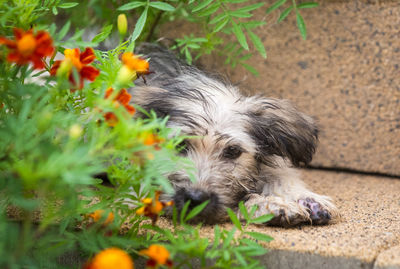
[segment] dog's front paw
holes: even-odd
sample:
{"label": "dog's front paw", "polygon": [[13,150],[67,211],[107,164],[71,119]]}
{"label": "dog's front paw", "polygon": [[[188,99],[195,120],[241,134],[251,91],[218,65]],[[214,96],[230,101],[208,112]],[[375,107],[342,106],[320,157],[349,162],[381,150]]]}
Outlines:
{"label": "dog's front paw", "polygon": [[332,216],[328,209],[324,207],[318,202],[315,199],[311,198],[307,198],[303,199],[299,199],[298,201],[299,205],[305,208],[309,214],[310,219],[312,224],[318,224],[316,225],[326,224],[330,221]]}
{"label": "dog's front paw", "polygon": [[287,201],[280,197],[274,196],[266,196],[255,194],[251,194],[245,204],[249,211],[255,205],[257,205],[257,209],[255,212],[254,217],[258,217],[267,214],[275,214],[274,218],[267,223],[267,225],[289,227],[304,223],[319,225],[327,224],[332,218],[338,216],[337,209],[330,201],[328,197],[316,195],[314,198],[307,198]]}
{"label": "dog's front paw", "polygon": [[304,222],[309,221],[309,214],[307,210],[294,201],[289,202],[285,201],[280,197],[272,196],[265,196],[257,194],[252,194],[248,196],[248,200],[244,203],[249,212],[256,204],[257,208],[253,216],[255,218],[268,214],[274,214],[274,217],[269,221],[266,224],[274,226],[280,226],[287,227],[297,225]]}

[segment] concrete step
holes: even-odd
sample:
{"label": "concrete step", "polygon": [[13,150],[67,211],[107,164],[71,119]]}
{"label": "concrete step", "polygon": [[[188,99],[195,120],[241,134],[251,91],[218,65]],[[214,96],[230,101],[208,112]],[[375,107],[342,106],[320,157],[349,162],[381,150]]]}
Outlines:
{"label": "concrete step", "polygon": [[[260,226],[252,226],[251,230],[264,233],[272,236],[275,240],[265,245],[271,251],[261,258],[267,268],[366,268],[387,269],[400,268],[400,179],[313,170],[302,170],[303,179],[315,192],[331,196],[342,213],[342,218],[335,223],[324,226],[303,226],[289,229],[283,228]],[[213,227],[203,227],[201,232],[206,236],[213,237]],[[168,226],[167,221],[163,220],[159,224]],[[232,224],[224,224],[224,228],[229,229]]]}

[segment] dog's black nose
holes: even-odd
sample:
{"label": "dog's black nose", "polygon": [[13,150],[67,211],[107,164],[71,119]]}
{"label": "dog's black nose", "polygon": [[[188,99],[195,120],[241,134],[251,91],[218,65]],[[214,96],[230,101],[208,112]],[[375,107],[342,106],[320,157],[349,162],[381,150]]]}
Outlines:
{"label": "dog's black nose", "polygon": [[185,203],[188,201],[190,201],[190,207],[194,207],[210,199],[210,195],[207,193],[201,190],[197,189],[190,189],[192,190],[187,190],[184,197]]}
{"label": "dog's black nose", "polygon": [[211,192],[197,188],[181,188],[176,191],[174,197],[174,201],[176,207],[179,213],[188,201],[190,201],[189,207],[189,211],[206,201],[209,200],[208,204],[195,218],[190,220],[192,223],[201,222],[211,224],[218,222],[220,219],[215,217],[218,217],[217,211],[222,210],[219,200],[218,196],[213,192]]}

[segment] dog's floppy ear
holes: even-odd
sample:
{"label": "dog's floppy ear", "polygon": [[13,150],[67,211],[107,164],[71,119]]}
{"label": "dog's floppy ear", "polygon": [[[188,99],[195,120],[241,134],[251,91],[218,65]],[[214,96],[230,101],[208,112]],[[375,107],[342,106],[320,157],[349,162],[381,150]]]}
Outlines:
{"label": "dog's floppy ear", "polygon": [[285,100],[263,98],[255,97],[252,101],[248,114],[250,121],[250,133],[257,145],[260,161],[269,162],[272,155],[278,155],[290,159],[295,166],[299,166],[300,163],[308,163],[312,160],[312,156],[315,151],[318,138],[318,129],[312,118],[296,110],[289,102]]}
{"label": "dog's floppy ear", "polygon": [[[156,87],[148,86],[138,86],[128,90],[132,97],[132,102],[137,105],[149,112],[152,110],[157,114],[157,117],[162,118],[166,116],[171,114],[171,110],[173,106],[170,99],[168,97],[168,92],[164,89]],[[142,114],[138,116],[143,116]]]}

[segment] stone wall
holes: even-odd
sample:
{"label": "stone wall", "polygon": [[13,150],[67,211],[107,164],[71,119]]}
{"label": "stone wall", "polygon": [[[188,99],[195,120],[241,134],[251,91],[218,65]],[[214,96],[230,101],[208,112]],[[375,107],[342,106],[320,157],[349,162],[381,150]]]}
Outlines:
{"label": "stone wall", "polygon": [[[234,83],[238,83],[243,90],[252,93],[264,93],[268,96],[289,99],[303,111],[315,117],[318,121],[322,130],[319,147],[312,164],[316,166],[352,169],[362,171],[400,175],[400,1],[320,1],[320,7],[313,9],[303,9],[301,12],[307,25],[308,37],[306,41],[302,40],[296,26],[296,21],[294,16],[279,24],[272,23],[278,14],[265,16],[264,10],[257,13],[257,18],[266,20],[268,24],[256,32],[262,37],[268,55],[267,59],[257,58],[252,63],[260,73],[260,77],[254,77],[241,68],[230,70],[224,66],[221,59],[204,60],[203,64],[208,69],[226,73]],[[169,29],[162,32],[165,37],[178,37],[196,30],[185,24],[180,28]],[[274,1],[266,1],[270,4]]]}

